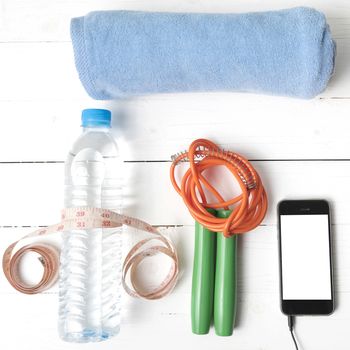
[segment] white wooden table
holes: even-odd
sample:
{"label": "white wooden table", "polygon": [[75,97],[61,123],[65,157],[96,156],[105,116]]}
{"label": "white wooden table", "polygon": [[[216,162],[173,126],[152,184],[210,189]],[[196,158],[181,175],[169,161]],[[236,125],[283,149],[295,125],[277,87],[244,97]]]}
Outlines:
{"label": "white wooden table", "polygon": [[[120,143],[126,164],[126,213],[160,226],[177,244],[181,261],[181,279],[173,294],[161,301],[145,302],[125,297],[121,335],[103,343],[83,345],[63,343],[57,336],[57,286],[42,295],[28,296],[15,292],[0,273],[0,350],[109,349],[136,349],[141,347],[159,349],[293,349],[286,318],[279,310],[276,203],[283,198],[326,198],[332,203],[333,212],[336,312],[330,317],[307,317],[297,319],[296,331],[304,349],[349,349],[350,297],[350,2],[346,0],[264,0],[169,0],[79,1],[57,0],[0,0],[0,195],[0,254],[13,241],[37,227],[57,222],[62,205],[63,162],[70,146],[79,133],[81,109],[89,107],[109,107],[114,113],[114,132]],[[312,6],[325,12],[337,43],[336,73],[323,95],[309,101],[247,94],[188,94],[147,96],[123,102],[97,102],[88,98],[80,83],[74,66],[69,33],[69,19],[97,9],[118,9],[217,12],[242,12],[286,8],[299,5]],[[199,137],[210,138],[225,147],[241,153],[253,161],[267,188],[270,204],[267,216],[259,228],[239,240],[239,300],[237,325],[233,336],[225,338],[215,336],[213,330],[206,336],[196,336],[191,333],[190,318],[190,297],[194,223],[170,184],[168,175],[170,155],[186,148],[192,140]]]}

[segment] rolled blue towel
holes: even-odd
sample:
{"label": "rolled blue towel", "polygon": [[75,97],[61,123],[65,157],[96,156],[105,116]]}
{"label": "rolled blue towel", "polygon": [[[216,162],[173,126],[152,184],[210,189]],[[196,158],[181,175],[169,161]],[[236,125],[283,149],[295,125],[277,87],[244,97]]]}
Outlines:
{"label": "rolled blue towel", "polygon": [[332,39],[324,14],[310,8],[300,7],[285,10],[255,13],[237,14],[162,13],[129,11],[109,11],[93,12],[83,17],[73,18],[71,22],[71,33],[76,65],[81,80],[88,94],[94,99],[116,99],[154,93],[225,91],[250,92],[306,98],[312,98],[324,90],[333,72],[335,53],[335,43]]}

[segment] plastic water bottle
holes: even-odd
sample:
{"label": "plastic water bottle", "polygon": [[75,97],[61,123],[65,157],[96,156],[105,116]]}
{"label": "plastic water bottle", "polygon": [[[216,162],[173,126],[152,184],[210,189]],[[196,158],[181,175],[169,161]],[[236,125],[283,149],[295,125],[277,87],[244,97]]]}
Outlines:
{"label": "plastic water bottle", "polygon": [[[118,333],[120,328],[121,294],[121,228],[73,230],[63,233],[63,244],[61,252],[59,294],[59,333],[61,338],[66,341],[77,342],[87,342],[104,340]],[[119,212],[121,208],[121,200],[122,162],[119,157],[118,148],[110,132],[111,120],[111,114],[109,110],[93,109],[87,109],[82,112],[82,122],[83,132],[72,147],[65,164],[65,208],[86,206],[111,209]]]}

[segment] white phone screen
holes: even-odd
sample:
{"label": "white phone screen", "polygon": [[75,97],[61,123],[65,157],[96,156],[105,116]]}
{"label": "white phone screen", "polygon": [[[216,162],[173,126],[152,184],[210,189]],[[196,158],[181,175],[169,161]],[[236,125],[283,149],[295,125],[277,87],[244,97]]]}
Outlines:
{"label": "white phone screen", "polygon": [[281,215],[280,219],[281,245],[282,281],[282,300],[331,300],[331,271],[330,254],[329,231],[329,217],[325,214],[310,214],[308,215]]}

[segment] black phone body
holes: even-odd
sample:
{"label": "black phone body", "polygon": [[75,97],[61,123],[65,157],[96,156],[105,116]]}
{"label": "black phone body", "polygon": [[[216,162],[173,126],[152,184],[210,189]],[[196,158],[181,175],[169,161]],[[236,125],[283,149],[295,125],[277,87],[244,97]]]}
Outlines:
{"label": "black phone body", "polygon": [[332,313],[334,309],[334,301],[332,263],[331,232],[330,211],[328,202],[323,200],[282,200],[278,206],[278,228],[280,280],[281,311],[287,315],[327,315]]}

